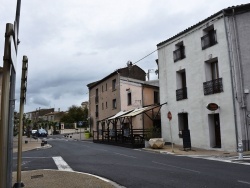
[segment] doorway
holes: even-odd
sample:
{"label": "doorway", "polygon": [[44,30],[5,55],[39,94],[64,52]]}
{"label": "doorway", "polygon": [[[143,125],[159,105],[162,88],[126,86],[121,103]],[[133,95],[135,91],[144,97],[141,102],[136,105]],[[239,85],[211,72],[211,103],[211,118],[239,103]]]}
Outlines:
{"label": "doorway", "polygon": [[221,148],[221,138],[220,123],[220,119],[219,114],[209,114],[208,117],[209,115],[208,119],[209,123],[210,141],[210,147],[215,148]]}

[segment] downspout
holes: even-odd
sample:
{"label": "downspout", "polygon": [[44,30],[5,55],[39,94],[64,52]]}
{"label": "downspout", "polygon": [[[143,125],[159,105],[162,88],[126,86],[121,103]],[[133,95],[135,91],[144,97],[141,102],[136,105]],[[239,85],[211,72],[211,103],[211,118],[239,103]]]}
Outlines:
{"label": "downspout", "polygon": [[[242,76],[243,73],[242,68],[242,63],[240,55],[240,51],[238,37],[237,27],[235,19],[235,12],[233,8],[233,14],[232,19],[233,17],[233,22],[235,38],[237,58],[238,63],[239,67],[239,71],[240,81],[239,79],[241,90],[241,100],[242,104],[241,108],[243,112],[244,125],[246,136],[245,134],[246,138],[245,136],[246,141],[248,141],[248,133],[246,125],[247,125],[246,116],[246,108],[244,96],[243,92],[244,88],[243,89],[244,84],[244,80]],[[247,148],[249,147],[247,143]]]}
{"label": "downspout", "polygon": [[228,50],[228,55],[230,66],[230,73],[231,79],[232,95],[233,104],[234,118],[235,128],[236,144],[236,148],[238,148],[238,135],[237,120],[236,120],[237,118],[236,113],[235,98],[234,90],[233,77],[233,73],[232,66],[233,68],[232,61],[230,54],[230,51],[229,42],[226,23],[225,18],[225,13],[223,9],[223,15],[225,30],[227,42]]}

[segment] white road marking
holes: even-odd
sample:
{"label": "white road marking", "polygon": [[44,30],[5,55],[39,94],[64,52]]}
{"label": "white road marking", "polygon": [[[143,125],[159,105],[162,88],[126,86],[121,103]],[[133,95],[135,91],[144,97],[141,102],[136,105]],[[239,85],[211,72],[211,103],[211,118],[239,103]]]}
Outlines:
{"label": "white road marking", "polygon": [[250,182],[249,182],[238,180],[239,183],[249,184],[250,186]]}
{"label": "white road marking", "polygon": [[65,171],[73,171],[70,167],[63,159],[61,156],[56,156],[58,157],[52,157],[54,161],[58,168],[58,170]]}
{"label": "white road marking", "polygon": [[136,158],[136,157],[123,154],[119,153],[114,153],[114,154],[123,156],[132,158]]}
{"label": "white road marking", "polygon": [[154,163],[166,166],[177,168],[179,169],[188,171],[196,173],[202,173],[199,171],[197,171],[189,169],[176,166],[172,165],[167,165],[169,164],[160,163],[155,161],[151,161]]}

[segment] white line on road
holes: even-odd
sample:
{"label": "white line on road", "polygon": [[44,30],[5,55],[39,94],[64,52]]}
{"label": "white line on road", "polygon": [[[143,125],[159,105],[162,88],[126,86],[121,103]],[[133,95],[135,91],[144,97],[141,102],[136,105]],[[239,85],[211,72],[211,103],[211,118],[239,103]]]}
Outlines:
{"label": "white line on road", "polygon": [[250,186],[250,182],[249,182],[238,180],[239,183],[249,184]]}
{"label": "white line on road", "polygon": [[199,171],[197,171],[189,169],[176,166],[172,165],[168,165],[168,164],[161,163],[154,161],[151,162],[162,165],[176,168],[188,171],[198,173],[202,173]]}
{"label": "white line on road", "polygon": [[132,158],[136,158],[136,157],[123,154],[119,153],[114,153],[114,154],[123,156]]}
{"label": "white line on road", "polygon": [[[30,159],[34,158],[35,159],[39,159],[52,158],[50,157],[22,157],[22,159],[26,159],[24,158]],[[12,158],[15,159],[17,159],[17,157]]]}
{"label": "white line on road", "polygon": [[58,157],[52,157],[54,161],[58,168],[58,170],[65,171],[73,171],[70,167],[63,159],[61,156],[56,156]]}

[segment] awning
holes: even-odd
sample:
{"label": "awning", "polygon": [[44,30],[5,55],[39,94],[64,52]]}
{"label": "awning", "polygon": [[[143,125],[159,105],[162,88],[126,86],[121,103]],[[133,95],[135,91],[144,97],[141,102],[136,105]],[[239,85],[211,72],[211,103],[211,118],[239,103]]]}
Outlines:
{"label": "awning", "polygon": [[129,113],[121,116],[122,117],[131,117],[136,116],[142,113],[149,108],[147,107],[143,107],[145,108],[140,108],[136,109]]}
{"label": "awning", "polygon": [[113,116],[107,119],[110,120],[117,118],[130,112],[134,110],[129,110],[127,111],[121,111],[116,114]]}

